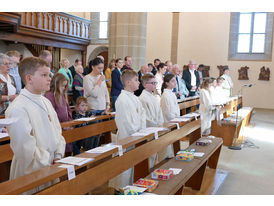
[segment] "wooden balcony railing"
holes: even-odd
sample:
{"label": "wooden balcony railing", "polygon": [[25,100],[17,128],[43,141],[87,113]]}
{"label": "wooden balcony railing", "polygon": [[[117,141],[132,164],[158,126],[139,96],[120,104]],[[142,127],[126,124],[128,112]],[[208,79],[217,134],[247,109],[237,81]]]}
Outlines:
{"label": "wooden balcony railing", "polygon": [[21,27],[25,27],[30,28],[37,29],[49,32],[53,32],[59,34],[67,35],[68,36],[81,38],[85,39],[89,39],[89,30],[91,21],[64,13],[50,12],[19,12],[21,15]]}

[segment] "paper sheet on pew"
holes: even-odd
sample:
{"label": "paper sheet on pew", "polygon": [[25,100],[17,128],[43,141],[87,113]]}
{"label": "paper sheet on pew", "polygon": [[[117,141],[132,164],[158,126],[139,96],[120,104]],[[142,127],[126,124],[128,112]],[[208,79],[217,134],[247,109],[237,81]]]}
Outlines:
{"label": "paper sheet on pew", "polygon": [[205,153],[201,152],[195,152],[194,155],[194,157],[203,157]]}
{"label": "paper sheet on pew", "polygon": [[183,169],[175,168],[169,168],[169,170],[172,170],[174,175],[175,175],[179,174],[182,170]]}
{"label": "paper sheet on pew", "polygon": [[83,158],[70,156],[65,158],[64,158],[57,161],[55,162],[60,163],[74,165],[80,166],[86,163],[90,162],[94,160],[94,158]]}
{"label": "paper sheet on pew", "polygon": [[94,148],[90,150],[86,151],[86,153],[104,153],[118,147],[120,145],[104,145],[106,146],[102,146]]}
{"label": "paper sheet on pew", "polygon": [[150,134],[154,133],[154,134],[159,132],[160,131],[165,131],[169,129],[162,127],[148,127],[146,128],[145,128],[131,135],[132,136],[146,136]]}
{"label": "paper sheet on pew", "polygon": [[191,120],[191,117],[187,117],[182,116],[175,118],[169,121],[172,122],[186,122]]}
{"label": "paper sheet on pew", "polygon": [[10,135],[7,133],[0,133],[0,139],[3,138],[8,137]]}
{"label": "paper sheet on pew", "polygon": [[3,127],[8,126],[18,121],[20,119],[18,118],[3,118],[5,119],[0,119],[0,127]]}
{"label": "paper sheet on pew", "polygon": [[196,112],[192,112],[187,114],[186,114],[181,117],[184,117],[185,118],[198,117],[200,116],[200,113]]}
{"label": "paper sheet on pew", "polygon": [[76,119],[73,121],[90,121],[95,119],[95,117],[85,117],[87,118],[82,118]]}

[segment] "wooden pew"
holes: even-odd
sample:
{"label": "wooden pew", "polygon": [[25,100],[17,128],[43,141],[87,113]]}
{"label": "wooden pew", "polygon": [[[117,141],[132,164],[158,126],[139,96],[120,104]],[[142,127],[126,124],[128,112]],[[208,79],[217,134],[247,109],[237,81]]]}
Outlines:
{"label": "wooden pew", "polygon": [[[166,131],[161,135],[160,133],[159,139],[148,141],[154,135],[149,135],[145,137],[129,137],[118,142],[122,145],[123,149],[134,146],[135,148],[126,152],[121,156],[112,157],[111,155],[117,152],[117,148],[102,154],[96,154],[84,153],[77,155],[80,157],[93,157],[95,160],[80,167],[75,167],[77,172],[80,168],[88,165],[88,169],[77,175],[76,178],[69,181],[65,180],[46,189],[37,194],[85,194],[91,190],[105,183],[112,178],[148,158],[155,153],[165,148],[167,145],[172,144],[194,131],[200,128],[200,119],[185,123],[180,123],[181,127],[180,129],[172,130],[172,129],[176,127],[174,124],[169,126],[172,131]],[[33,188],[46,183],[47,182],[66,175],[66,169],[58,168],[58,164],[56,164],[16,179],[5,182],[0,185],[0,194],[20,194]],[[140,143],[145,141],[145,143],[138,145]]]}
{"label": "wooden pew", "polygon": [[[223,141],[221,137],[213,139],[211,144],[207,146],[197,146],[195,142],[187,149],[195,149],[195,151],[205,153],[203,157],[196,157],[189,162],[181,161],[176,160],[176,156],[158,168],[163,169],[176,168],[183,169],[178,175],[174,175],[171,179],[167,180],[158,180],[159,184],[157,188],[153,191],[154,194],[163,195],[172,195],[174,194],[179,195],[183,194],[183,187],[190,187],[196,190],[200,190],[204,177],[205,172],[207,165],[209,168],[216,169],[217,167],[218,161]],[[152,179],[151,174],[144,178]]]}
{"label": "wooden pew", "polygon": [[[221,136],[223,139],[223,144],[226,146],[231,146],[233,142],[236,130],[237,129],[236,137],[238,143],[242,143],[243,142],[245,137],[242,135],[244,128],[244,127],[248,126],[253,112],[253,108],[251,107],[246,107],[242,108],[238,111],[239,117],[243,118],[242,119],[236,123],[226,122],[222,122],[220,126],[218,123],[216,118],[212,123],[211,130],[211,134],[215,136]],[[242,105],[242,99],[241,97],[239,102],[237,99],[233,99],[222,108],[219,115],[223,114],[224,118],[231,114],[237,110],[238,105]],[[241,115],[242,111],[243,111],[246,110],[243,115]]]}
{"label": "wooden pew", "polygon": [[191,112],[197,111],[196,110],[196,105],[200,104],[200,101],[199,96],[193,96],[195,97],[190,97],[186,98],[183,100],[179,100],[178,102],[180,110],[182,114],[182,115],[186,114],[186,109],[189,108],[190,108]]}
{"label": "wooden pew", "polygon": [[[101,120],[107,120],[101,122],[89,125],[82,127],[76,128],[69,130],[63,130],[62,134],[64,137],[67,143],[75,142],[75,141],[102,134],[106,135],[105,136],[105,143],[107,143],[111,142],[111,136],[110,132],[117,129],[115,122],[112,118],[115,116],[113,115],[103,115],[101,116],[97,116],[96,119],[89,121],[90,122]],[[13,157],[13,153],[11,149],[9,144],[4,144],[6,145],[0,145],[0,152],[4,155],[0,155],[0,183],[9,179],[9,169],[11,161]],[[61,128],[71,127],[87,122],[85,121],[71,121],[67,122],[61,123]],[[9,140],[9,136],[5,138],[1,138],[0,140]]]}

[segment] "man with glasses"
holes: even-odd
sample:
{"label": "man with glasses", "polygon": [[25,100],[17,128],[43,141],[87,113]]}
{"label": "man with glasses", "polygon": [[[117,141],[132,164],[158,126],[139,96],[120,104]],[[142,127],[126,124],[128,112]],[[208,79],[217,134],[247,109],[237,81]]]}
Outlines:
{"label": "man with glasses", "polygon": [[186,86],[189,91],[189,96],[193,96],[197,95],[197,91],[199,91],[200,81],[199,75],[197,69],[197,64],[192,60],[190,60],[188,65],[188,69],[185,69],[183,72],[183,78],[186,84]]}

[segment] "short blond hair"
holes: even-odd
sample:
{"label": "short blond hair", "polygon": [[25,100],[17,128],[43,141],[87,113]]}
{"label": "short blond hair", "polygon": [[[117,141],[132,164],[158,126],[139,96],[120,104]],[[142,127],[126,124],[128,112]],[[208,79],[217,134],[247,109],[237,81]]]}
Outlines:
{"label": "short blond hair", "polygon": [[15,56],[16,57],[20,57],[20,53],[18,51],[14,50],[15,51],[10,51],[6,52],[6,55],[10,57]]}
{"label": "short blond hair", "polygon": [[135,77],[137,76],[138,78],[138,75],[135,71],[126,69],[125,72],[124,70],[121,76],[121,81],[124,87],[126,86],[126,81],[130,81],[131,80]]}
{"label": "short blond hair", "polygon": [[24,59],[19,63],[18,69],[19,67],[19,74],[24,84],[26,85],[26,76],[27,74],[34,75],[35,72],[41,67],[45,66],[49,67],[48,63],[44,60],[40,58],[36,57],[28,57]]}
{"label": "short blond hair", "polygon": [[150,80],[156,77],[152,74],[148,73],[147,73],[145,74],[141,77],[142,83],[146,83]]}

